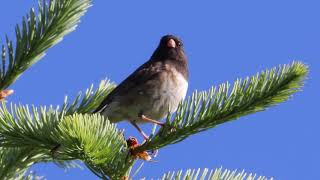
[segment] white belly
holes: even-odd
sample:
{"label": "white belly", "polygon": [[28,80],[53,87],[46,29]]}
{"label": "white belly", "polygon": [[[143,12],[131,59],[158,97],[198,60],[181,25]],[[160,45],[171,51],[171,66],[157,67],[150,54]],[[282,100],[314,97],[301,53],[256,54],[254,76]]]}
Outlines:
{"label": "white belly", "polygon": [[188,83],[180,73],[179,73],[175,76],[177,77],[176,82],[168,82],[168,86],[167,95],[169,96],[167,100],[170,105],[169,110],[170,113],[172,113],[176,111],[179,104],[185,98],[187,91],[188,87]]}
{"label": "white belly", "polygon": [[167,78],[165,82],[163,82],[160,89],[159,88],[158,96],[157,100],[152,103],[151,108],[145,108],[149,110],[145,112],[146,115],[151,117],[155,119],[159,119],[165,117],[168,113],[173,113],[176,111],[179,104],[185,97],[187,93],[188,86],[188,82],[183,76],[183,75],[176,71],[173,71],[173,76],[175,76],[175,80],[172,80],[172,78]]}

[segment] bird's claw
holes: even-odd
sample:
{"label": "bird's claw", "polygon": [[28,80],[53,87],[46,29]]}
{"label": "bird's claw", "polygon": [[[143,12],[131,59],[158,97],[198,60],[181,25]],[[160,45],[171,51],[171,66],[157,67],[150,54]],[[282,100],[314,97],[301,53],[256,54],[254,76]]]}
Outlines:
{"label": "bird's claw", "polygon": [[146,161],[150,161],[151,160],[151,156],[149,155],[147,151],[137,152],[136,149],[137,148],[142,145],[139,144],[137,139],[133,137],[129,137],[128,141],[127,139],[127,144],[129,148],[129,152],[132,157],[132,158],[137,159],[141,159]]}

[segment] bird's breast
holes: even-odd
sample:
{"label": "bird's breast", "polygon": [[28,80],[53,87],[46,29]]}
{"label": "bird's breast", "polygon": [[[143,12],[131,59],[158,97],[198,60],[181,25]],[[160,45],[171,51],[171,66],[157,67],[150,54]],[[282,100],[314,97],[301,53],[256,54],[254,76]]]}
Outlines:
{"label": "bird's breast", "polygon": [[164,91],[167,92],[163,94],[167,97],[164,97],[164,98],[167,102],[169,105],[169,110],[171,113],[176,111],[177,108],[179,103],[185,98],[187,92],[188,86],[188,81],[184,78],[182,74],[176,71],[173,71],[172,73],[172,77],[167,79],[167,80],[164,84]]}
{"label": "bird's breast", "polygon": [[188,86],[188,82],[181,73],[180,73],[174,69],[171,69],[171,70],[163,74],[159,82],[159,88],[154,90],[157,91],[153,94],[157,95],[153,98],[152,97],[153,102],[151,103],[152,105],[147,109],[151,108],[150,109],[146,114],[156,119],[162,118],[166,116],[168,112],[172,113],[176,111],[179,104],[185,97],[187,92]]}

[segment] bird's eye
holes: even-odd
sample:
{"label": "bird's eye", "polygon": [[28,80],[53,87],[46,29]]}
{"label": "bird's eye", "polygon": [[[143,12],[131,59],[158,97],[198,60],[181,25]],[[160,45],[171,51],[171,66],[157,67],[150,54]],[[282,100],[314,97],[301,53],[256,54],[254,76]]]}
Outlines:
{"label": "bird's eye", "polygon": [[178,46],[182,46],[182,43],[180,42],[177,43]]}

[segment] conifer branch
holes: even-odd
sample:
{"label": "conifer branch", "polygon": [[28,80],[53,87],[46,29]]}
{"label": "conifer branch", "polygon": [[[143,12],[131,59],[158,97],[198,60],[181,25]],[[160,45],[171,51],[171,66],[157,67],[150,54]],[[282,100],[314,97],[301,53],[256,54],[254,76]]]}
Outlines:
{"label": "conifer branch", "polygon": [[[106,177],[122,177],[132,165],[133,161],[130,157],[125,139],[120,130],[117,130],[115,125],[100,115],[80,114],[75,114],[67,116],[61,115],[63,113],[50,109],[46,114],[44,109],[39,112],[33,108],[32,116],[26,105],[22,109],[14,108],[15,113],[9,113],[4,105],[1,114],[2,126],[5,122],[7,127],[0,129],[0,146],[8,148],[15,147],[24,147],[35,151],[36,158],[31,162],[58,161],[68,161],[77,159],[82,161],[88,166],[91,171]],[[22,119],[16,121],[9,117],[12,114]],[[4,122],[3,113],[8,121]],[[29,119],[34,115],[35,119]]]}
{"label": "conifer branch", "polygon": [[22,20],[22,25],[17,25],[15,29],[16,39],[15,43],[6,36],[6,44],[2,45],[1,52],[0,73],[0,90],[6,89],[10,85],[28,68],[39,60],[45,55],[45,51],[62,40],[65,35],[73,31],[76,27],[80,20],[80,17],[84,15],[87,10],[91,5],[91,0],[51,0],[47,4],[45,0],[39,0],[38,10],[39,14],[37,15],[33,7],[30,11]]}
{"label": "conifer branch", "polygon": [[[11,104],[10,111],[7,107],[5,103],[2,103],[2,107],[0,109],[0,145],[5,146],[29,146],[29,145],[49,148],[53,148],[58,144],[56,139],[49,136],[54,132],[63,119],[71,115],[78,113],[88,113],[91,109],[95,109],[112,90],[116,86],[108,80],[103,80],[95,91],[92,84],[84,93],[80,92],[73,102],[69,103],[67,101],[68,98],[66,97],[61,109],[59,107],[55,108],[51,107],[43,107],[37,108],[33,106],[31,107],[27,105],[15,105]],[[64,135],[58,134],[56,138],[60,138]]]}
{"label": "conifer branch", "polygon": [[[25,70],[38,61],[45,55],[45,51],[59,42],[67,34],[73,31],[79,22],[81,17],[91,5],[91,0],[51,0],[48,2],[39,0],[38,13],[37,15],[33,7],[22,21],[22,25],[16,25],[15,32],[16,36],[15,38],[16,42],[15,43],[6,36],[6,43],[2,45],[0,51],[1,55],[0,70],[0,91],[5,95],[0,97],[3,99],[9,94],[4,92],[14,92],[11,90],[4,90],[14,82]],[[35,150],[28,147],[20,147],[6,148],[0,147],[0,179],[24,179],[30,176],[23,177],[24,173],[30,165],[36,162],[43,161],[42,156],[39,160],[39,152],[35,152]]]}
{"label": "conifer branch", "polygon": [[91,108],[95,109],[105,97],[114,88],[114,84],[107,81],[102,81],[95,92],[92,85],[82,97],[81,92],[72,103],[64,103],[61,110],[52,107],[48,108],[44,107],[39,108],[19,105],[11,105],[9,110],[4,103],[0,109],[0,147],[24,147],[36,149],[38,157],[34,162],[53,161],[68,161],[78,159],[83,161],[91,171],[100,177],[106,177],[110,178],[121,177],[127,172],[134,162],[128,154],[128,149],[125,139],[120,131],[116,129],[116,126],[100,115],[78,114],[76,113],[85,113],[89,112]]}
{"label": "conifer branch", "polygon": [[[58,108],[48,108],[42,107],[38,109],[34,107],[20,106],[15,105],[11,107],[11,112],[4,106],[1,110],[3,127],[1,127],[2,134],[0,140],[1,144],[0,161],[1,170],[0,171],[1,179],[22,177],[24,171],[32,164],[36,162],[50,161],[54,161],[62,165],[65,163],[53,158],[51,153],[50,148],[55,147],[60,141],[51,137],[57,134],[52,133],[64,128],[60,126],[71,118],[67,115],[78,113],[85,113],[99,105],[103,99],[115,86],[111,83],[106,81],[101,83],[97,91],[93,92],[92,86],[86,93],[83,99],[80,93],[74,102],[69,105],[66,100],[61,110]],[[7,88],[12,83],[28,68],[44,56],[46,50],[61,41],[64,36],[74,30],[79,22],[81,17],[91,5],[91,0],[50,0],[48,3],[44,0],[39,2],[38,12],[37,16],[33,7],[25,18],[23,17],[22,26],[16,25],[16,44],[6,37],[6,44],[2,46],[1,50],[0,75],[0,90]],[[76,154],[62,153],[60,160],[67,160],[77,158]],[[29,160],[21,162],[17,159],[11,161],[13,156],[22,160]],[[79,116],[72,118],[83,119]]]}
{"label": "conifer branch", "polygon": [[167,145],[179,142],[191,135],[214,127],[217,125],[233,120],[237,119],[242,116],[265,110],[265,109],[269,107],[285,101],[294,93],[300,90],[303,85],[306,76],[308,72],[308,67],[300,62],[293,62],[292,64],[284,65],[274,68],[270,70],[266,70],[250,78],[243,79],[238,79],[234,84],[232,88],[228,82],[220,85],[217,87],[212,87],[209,91],[195,92],[185,101],[181,103],[176,113],[172,115],[169,114],[166,120],[166,126],[160,130],[151,140],[136,149],[137,152],[154,149],[157,149]]}
{"label": "conifer branch", "polygon": [[254,174],[250,173],[250,174],[243,172],[245,171],[238,172],[236,171],[224,170],[221,168],[213,170],[210,170],[206,168],[202,170],[200,169],[188,169],[187,171],[183,172],[182,170],[175,172],[169,172],[163,175],[159,180],[189,180],[193,179],[210,180],[268,180],[268,179],[272,180],[274,178],[267,178],[263,176],[258,177]]}
{"label": "conifer branch", "polygon": [[6,180],[9,179],[23,179],[29,167],[34,164],[39,156],[38,155],[33,148],[20,148],[16,147],[10,148],[5,148],[0,147],[0,179]]}

